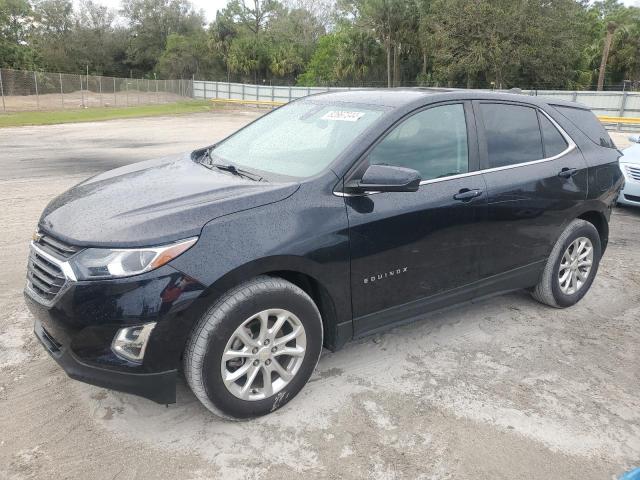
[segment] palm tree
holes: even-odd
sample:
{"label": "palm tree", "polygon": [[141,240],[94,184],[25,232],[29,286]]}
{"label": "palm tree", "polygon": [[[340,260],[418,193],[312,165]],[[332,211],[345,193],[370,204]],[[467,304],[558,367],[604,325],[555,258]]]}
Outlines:
{"label": "palm tree", "polygon": [[598,92],[603,90],[605,75],[606,66],[608,61],[609,53],[613,37],[614,34],[618,26],[617,23],[611,21],[607,23],[606,34],[600,67],[599,72],[597,88]]}

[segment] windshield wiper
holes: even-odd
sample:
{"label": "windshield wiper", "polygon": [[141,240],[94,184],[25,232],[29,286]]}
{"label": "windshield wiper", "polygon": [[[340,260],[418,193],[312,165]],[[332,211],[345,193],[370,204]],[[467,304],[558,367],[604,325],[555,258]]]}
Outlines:
{"label": "windshield wiper", "polygon": [[215,144],[204,150],[203,154],[200,159],[201,163],[209,168],[214,167],[220,170],[229,172],[238,176],[260,182],[261,181],[266,181],[263,177],[252,172],[238,168],[234,165],[230,164],[216,163],[212,154],[212,152],[216,146]]}
{"label": "windshield wiper", "polygon": [[231,164],[222,164],[210,162],[209,165],[223,171],[226,171],[238,176],[256,181],[263,181],[264,178],[254,173],[241,169],[240,169],[235,166]]}

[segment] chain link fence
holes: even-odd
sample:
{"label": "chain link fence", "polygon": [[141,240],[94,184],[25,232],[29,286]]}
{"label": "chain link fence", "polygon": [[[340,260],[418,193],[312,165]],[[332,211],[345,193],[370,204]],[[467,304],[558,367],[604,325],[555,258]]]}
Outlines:
{"label": "chain link fence", "polygon": [[192,80],[167,80],[123,78],[100,76],[53,73],[6,69],[0,69],[0,92],[2,100],[0,112],[11,112],[45,110],[76,109],[100,107],[120,107],[155,104],[170,103],[194,97]]}

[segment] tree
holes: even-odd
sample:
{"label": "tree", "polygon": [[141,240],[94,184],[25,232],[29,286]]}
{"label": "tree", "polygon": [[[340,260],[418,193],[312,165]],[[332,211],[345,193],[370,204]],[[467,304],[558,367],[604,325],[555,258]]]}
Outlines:
{"label": "tree", "polygon": [[75,71],[77,64],[70,49],[74,24],[72,0],[41,0],[34,5],[34,44],[38,51],[40,68],[50,71]]}
{"label": "tree", "polygon": [[32,30],[31,25],[33,12],[30,5],[27,0],[0,0],[0,67],[18,68],[33,68],[35,63],[35,57],[36,53],[31,44],[31,34]]}
{"label": "tree", "polygon": [[592,88],[608,85],[640,85],[640,8],[624,6],[619,0],[357,0],[230,0],[207,28],[202,14],[187,0],[122,0],[119,13],[100,5],[101,0],[0,0],[0,66],[74,73],[89,73],[118,76],[134,76],[197,77],[230,81],[336,85],[398,85],[418,84],[473,87]]}
{"label": "tree", "polygon": [[618,26],[615,22],[611,21],[607,23],[606,34],[602,56],[602,60],[601,60],[598,79],[597,90],[602,91],[604,86],[605,72],[609,54],[610,49],[614,34]]}
{"label": "tree", "polygon": [[244,36],[235,40],[231,45],[228,58],[228,65],[231,72],[253,77],[253,82],[257,84],[257,75],[259,70],[263,70],[268,63],[265,49],[263,44],[253,37],[249,36]]}
{"label": "tree", "polygon": [[309,62],[306,71],[298,79],[298,84],[311,86],[318,85],[343,85],[364,84],[378,77],[384,72],[383,61],[383,52],[379,44],[372,35],[354,28],[343,27],[340,31],[321,37],[316,50]]}
{"label": "tree", "polygon": [[233,17],[235,22],[242,28],[246,28],[257,37],[265,28],[270,19],[282,6],[275,0],[231,0],[225,9],[230,12]]}
{"label": "tree", "polygon": [[391,87],[399,84],[399,74],[400,68],[399,57],[403,40],[407,38],[407,32],[415,26],[416,12],[414,3],[404,0],[346,0],[343,4],[343,9],[355,18],[355,23],[359,28],[372,33],[384,46],[386,53],[387,86]]}
{"label": "tree", "polygon": [[69,50],[79,69],[88,68],[91,73],[103,75],[129,76],[122,62],[126,53],[128,35],[120,28],[114,27],[116,12],[91,0],[83,0],[78,11],[75,16],[75,23],[70,41]]}
{"label": "tree", "polygon": [[430,29],[434,44],[434,77],[447,85],[462,85],[469,87],[496,85],[499,89],[514,86],[540,88],[564,88],[577,76],[575,64],[585,39],[579,16],[581,5],[572,0],[557,0],[551,3],[544,0],[480,0],[473,2],[462,0],[434,0],[430,22]]}
{"label": "tree", "polygon": [[633,7],[626,7],[616,0],[604,0],[593,4],[589,10],[593,17],[592,42],[587,48],[591,59],[591,63],[598,73],[597,84],[597,90],[603,90],[605,82],[625,81],[627,76],[638,79],[636,67],[637,50],[633,46],[640,41],[640,9]]}
{"label": "tree", "polygon": [[195,11],[192,4],[187,0],[123,0],[121,13],[128,19],[129,27],[129,37],[126,60],[131,69],[137,72],[144,73],[153,71],[160,57],[165,49],[168,37],[172,34],[176,34],[186,36],[203,31],[204,20],[203,13]]}
{"label": "tree", "polygon": [[614,39],[608,62],[611,75],[616,81],[630,82],[637,85],[640,85],[640,8],[632,8],[627,9],[627,18],[625,18],[622,28],[617,29]]}
{"label": "tree", "polygon": [[232,41],[238,34],[238,30],[229,11],[225,9],[216,13],[216,19],[211,25],[209,29],[210,38],[209,43],[210,49],[221,58],[225,66],[227,81],[230,81],[229,54]]}

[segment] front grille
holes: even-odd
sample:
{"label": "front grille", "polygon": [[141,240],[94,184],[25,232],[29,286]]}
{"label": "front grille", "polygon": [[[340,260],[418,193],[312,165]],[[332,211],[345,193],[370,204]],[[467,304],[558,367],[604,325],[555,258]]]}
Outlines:
{"label": "front grille", "polygon": [[79,247],[72,246],[50,236],[40,234],[31,245],[27,269],[27,289],[43,303],[48,304],[52,303],[56,297],[66,285],[67,278],[63,270],[65,261],[79,251]]}
{"label": "front grille", "polygon": [[627,172],[632,179],[636,181],[640,182],[640,167],[626,165],[626,168]]}
{"label": "front grille", "polygon": [[66,282],[65,275],[60,267],[40,254],[36,249],[32,247],[29,257],[27,272],[27,279],[29,287],[39,296],[45,300],[50,301],[58,294]]}
{"label": "front grille", "polygon": [[66,259],[72,256],[80,250],[79,248],[65,243],[52,237],[51,235],[42,234],[36,243],[41,248],[46,252],[58,258]]}

